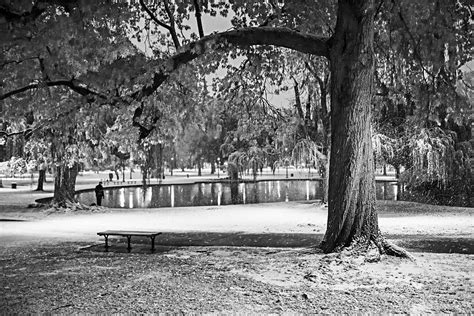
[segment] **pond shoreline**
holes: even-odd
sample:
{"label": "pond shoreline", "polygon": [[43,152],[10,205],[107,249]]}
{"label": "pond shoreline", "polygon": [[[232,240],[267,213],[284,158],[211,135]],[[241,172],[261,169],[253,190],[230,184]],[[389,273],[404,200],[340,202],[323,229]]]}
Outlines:
{"label": "pond shoreline", "polygon": [[[153,208],[191,206],[213,206],[240,204],[247,204],[298,201],[314,201],[322,199],[323,193],[322,180],[318,178],[304,179],[285,179],[259,179],[255,181],[246,179],[233,181],[225,179],[221,181],[216,179],[210,180],[152,184],[145,187],[135,184],[131,181],[127,181],[124,185],[117,185],[122,183],[112,182],[111,186],[107,182],[103,182],[105,195],[101,205],[112,208]],[[376,181],[376,194],[378,200],[394,200],[398,191],[397,182],[385,179]],[[86,189],[76,191],[78,201],[86,205],[95,205],[94,189]],[[51,201],[47,198],[36,201],[45,204]]]}

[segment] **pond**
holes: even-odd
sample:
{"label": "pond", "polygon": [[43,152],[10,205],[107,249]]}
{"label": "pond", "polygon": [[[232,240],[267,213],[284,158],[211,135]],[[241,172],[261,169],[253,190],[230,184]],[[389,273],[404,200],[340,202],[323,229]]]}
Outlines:
{"label": "pond", "polygon": [[[186,184],[154,185],[145,190],[141,187],[105,188],[105,195],[101,205],[113,208],[155,208],[166,207],[227,205],[232,204],[241,204],[313,200],[322,199],[322,183],[318,180],[266,180],[254,182],[209,182]],[[397,186],[395,182],[376,182],[377,199],[393,200],[396,198]],[[96,203],[94,192],[81,192],[77,196],[79,201],[88,205]]]}

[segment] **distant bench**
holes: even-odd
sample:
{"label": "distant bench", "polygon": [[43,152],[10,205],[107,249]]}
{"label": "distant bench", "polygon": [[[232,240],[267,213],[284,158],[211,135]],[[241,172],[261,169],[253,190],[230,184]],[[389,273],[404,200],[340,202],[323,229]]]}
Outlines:
{"label": "distant bench", "polygon": [[127,237],[128,246],[127,249],[130,253],[131,247],[131,236],[147,237],[151,239],[151,250],[154,251],[155,247],[155,237],[163,233],[162,232],[140,231],[132,231],[110,230],[106,230],[108,231],[98,232],[97,235],[106,237],[105,238],[105,248],[107,252],[109,246],[108,243],[108,237],[111,236],[118,236]]}
{"label": "distant bench", "polygon": [[100,179],[101,183],[102,181],[104,185],[106,185],[111,184],[109,185],[116,184],[120,185],[127,184],[135,184],[138,182],[134,180],[125,180],[127,181],[116,180]]}

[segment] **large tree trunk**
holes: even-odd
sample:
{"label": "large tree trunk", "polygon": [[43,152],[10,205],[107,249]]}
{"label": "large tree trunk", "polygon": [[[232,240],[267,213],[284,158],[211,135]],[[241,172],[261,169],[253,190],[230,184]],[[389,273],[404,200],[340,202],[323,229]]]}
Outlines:
{"label": "large tree trunk", "polygon": [[374,56],[373,49],[374,7],[373,1],[339,1],[338,16],[335,34],[330,50],[331,86],[331,144],[329,188],[328,197],[329,201],[327,229],[322,246],[324,252],[330,252],[342,247],[350,246],[355,240],[378,240],[379,232],[377,214],[375,208],[375,187],[370,126],[372,107],[371,103],[373,90]]}
{"label": "large tree trunk", "polygon": [[331,90],[331,145],[327,229],[321,248],[327,253],[346,247],[374,247],[378,254],[386,252],[394,255],[409,256],[404,250],[390,244],[381,236],[375,204],[375,186],[373,152],[371,140],[371,128],[374,62],[373,42],[374,36],[374,0],[361,1],[341,0],[338,6],[338,16],[335,33],[330,46]]}
{"label": "large tree trunk", "polygon": [[68,203],[72,202],[73,203],[77,202],[75,195],[75,186],[77,174],[80,166],[75,162],[71,168],[67,163],[63,163],[56,167],[55,181],[53,203],[57,204],[62,207],[66,207]]}

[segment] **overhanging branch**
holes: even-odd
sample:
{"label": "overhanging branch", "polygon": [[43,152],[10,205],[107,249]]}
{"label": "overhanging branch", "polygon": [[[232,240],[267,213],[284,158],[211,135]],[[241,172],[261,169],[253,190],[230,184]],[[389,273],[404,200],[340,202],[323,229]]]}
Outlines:
{"label": "overhanging branch", "polygon": [[173,56],[167,60],[158,68],[153,77],[152,83],[133,93],[131,97],[136,100],[140,100],[145,97],[150,95],[176,70],[181,66],[190,62],[209,51],[216,50],[227,50],[229,46],[246,47],[260,45],[268,45],[289,48],[304,53],[320,56],[328,57],[329,53],[328,41],[329,37],[321,37],[308,34],[304,34],[287,28],[261,27],[251,27],[214,34],[203,37],[197,41],[183,47]]}
{"label": "overhanging branch", "polygon": [[40,88],[43,85],[50,87],[61,86],[67,87],[72,90],[80,94],[89,98],[93,98],[96,97],[102,99],[107,99],[107,97],[84,86],[80,85],[73,80],[59,80],[55,81],[47,81],[49,82],[31,84],[8,92],[0,96],[0,100],[3,100],[18,94],[31,90]]}

